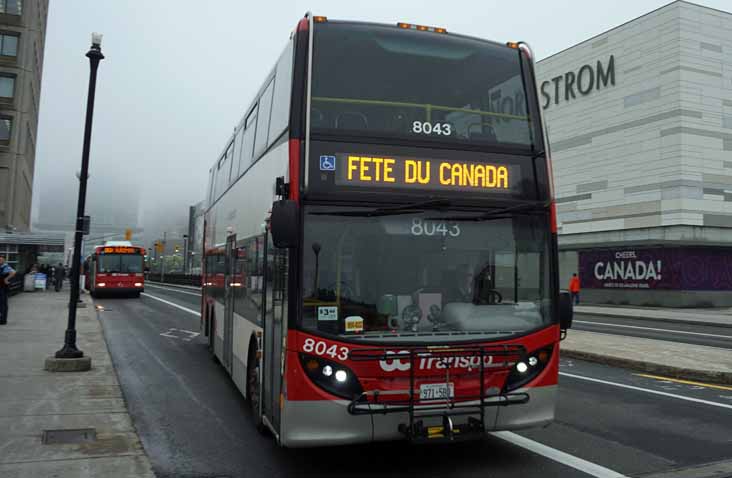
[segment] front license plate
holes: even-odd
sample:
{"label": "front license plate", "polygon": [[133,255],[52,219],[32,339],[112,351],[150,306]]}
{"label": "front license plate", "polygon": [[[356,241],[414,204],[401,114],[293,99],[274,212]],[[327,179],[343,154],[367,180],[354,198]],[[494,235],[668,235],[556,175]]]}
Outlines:
{"label": "front license plate", "polygon": [[433,384],[424,384],[420,385],[420,399],[422,400],[441,399],[454,398],[454,383],[435,383]]}

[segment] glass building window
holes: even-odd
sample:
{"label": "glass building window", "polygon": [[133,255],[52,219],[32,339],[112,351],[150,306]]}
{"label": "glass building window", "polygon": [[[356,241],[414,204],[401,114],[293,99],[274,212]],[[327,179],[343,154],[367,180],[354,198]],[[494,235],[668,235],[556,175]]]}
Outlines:
{"label": "glass building window", "polygon": [[0,98],[14,98],[15,76],[10,76],[0,75]]}
{"label": "glass building window", "polygon": [[22,15],[22,0],[0,0],[0,13],[10,14],[15,15]]}
{"label": "glass building window", "polygon": [[8,145],[10,141],[11,132],[12,128],[12,118],[4,117],[0,117],[0,144]]}
{"label": "glass building window", "polygon": [[0,256],[5,257],[6,262],[13,268],[16,269],[18,265],[18,245],[14,244],[0,244]]}
{"label": "glass building window", "polygon": [[4,56],[17,57],[18,41],[19,36],[10,34],[0,34],[0,55]]}

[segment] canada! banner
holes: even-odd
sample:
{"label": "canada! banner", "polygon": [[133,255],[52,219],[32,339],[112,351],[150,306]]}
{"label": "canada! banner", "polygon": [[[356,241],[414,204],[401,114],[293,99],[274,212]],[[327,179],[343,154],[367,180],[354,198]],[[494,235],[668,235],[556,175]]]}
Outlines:
{"label": "canada! banner", "polygon": [[732,249],[707,249],[689,248],[616,249],[583,251],[579,251],[579,271],[581,287],[593,289],[661,289],[684,290],[723,290],[732,291]]}

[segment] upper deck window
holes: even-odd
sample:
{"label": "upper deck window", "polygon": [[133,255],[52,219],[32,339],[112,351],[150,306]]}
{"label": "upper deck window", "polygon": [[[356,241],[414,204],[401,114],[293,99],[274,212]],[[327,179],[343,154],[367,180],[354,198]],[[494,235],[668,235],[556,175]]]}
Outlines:
{"label": "upper deck window", "polygon": [[459,36],[400,29],[393,27],[366,24],[330,22],[315,27],[311,119],[312,132],[341,136],[365,136],[481,145],[532,146],[532,127],[527,111],[526,95],[518,50],[494,43]]}

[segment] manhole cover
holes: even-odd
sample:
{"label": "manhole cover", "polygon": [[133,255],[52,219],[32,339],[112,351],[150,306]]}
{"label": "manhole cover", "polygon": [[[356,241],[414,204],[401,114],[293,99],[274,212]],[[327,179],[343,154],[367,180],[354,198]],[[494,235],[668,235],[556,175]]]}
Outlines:
{"label": "manhole cover", "polygon": [[68,444],[89,442],[96,441],[96,430],[93,428],[86,428],[82,429],[73,429],[51,430],[44,430],[42,436],[42,444]]}

